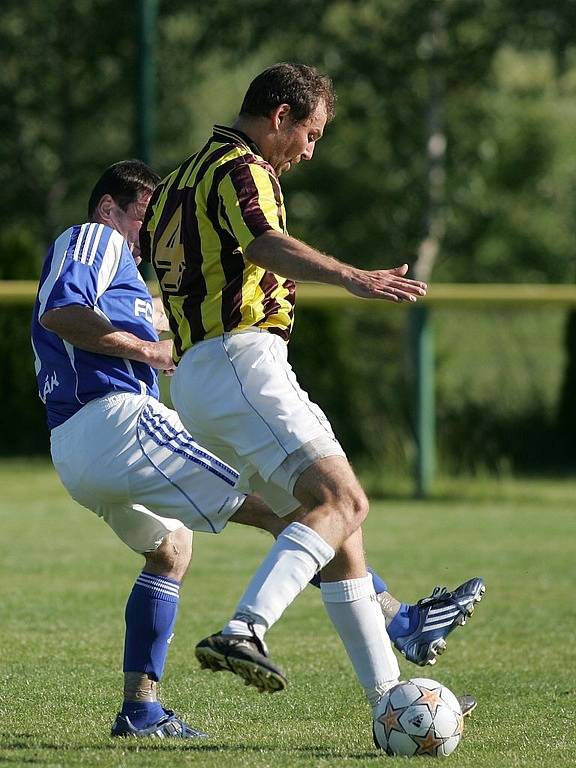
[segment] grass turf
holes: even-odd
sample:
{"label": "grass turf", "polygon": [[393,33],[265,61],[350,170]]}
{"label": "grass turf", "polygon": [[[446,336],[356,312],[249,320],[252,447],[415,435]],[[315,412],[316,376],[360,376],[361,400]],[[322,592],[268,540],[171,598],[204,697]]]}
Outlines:
{"label": "grass turf", "polygon": [[[123,607],[141,560],[122,546],[104,524],[69,500],[48,463],[8,461],[0,464],[0,515],[3,546],[0,570],[0,764],[10,766],[184,766],[229,768],[375,766],[391,760],[372,748],[369,713],[343,651],[328,622],[316,590],[308,588],[267,636],[273,657],[288,673],[290,684],[287,692],[262,697],[230,675],[200,672],[192,655],[195,641],[221,627],[269,544],[268,536],[232,525],[221,536],[197,535],[193,564],[182,596],[181,611],[162,687],[162,701],[214,737],[208,742],[182,743],[112,740],[107,733],[120,703]],[[370,562],[387,578],[394,593],[410,601],[429,593],[436,582],[453,586],[472,575],[484,575],[489,591],[469,625],[450,636],[448,651],[436,667],[423,670],[401,661],[402,676],[431,676],[458,692],[472,691],[480,702],[450,763],[478,768],[573,766],[576,749],[576,685],[574,643],[576,633],[574,485],[569,482],[508,482],[500,486],[485,480],[447,486],[434,501],[418,502],[403,498],[374,503],[365,536]]]}

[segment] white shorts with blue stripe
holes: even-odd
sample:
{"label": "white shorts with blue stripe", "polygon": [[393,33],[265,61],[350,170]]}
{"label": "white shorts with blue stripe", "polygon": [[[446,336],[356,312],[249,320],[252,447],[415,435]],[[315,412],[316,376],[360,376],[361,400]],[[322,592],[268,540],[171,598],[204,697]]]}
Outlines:
{"label": "white shorts with blue stripe", "polygon": [[129,547],[138,552],[154,551],[169,532],[185,526],[195,531],[219,532],[245,499],[245,495],[236,490],[237,473],[228,465],[194,441],[182,425],[177,414],[149,396],[119,393],[93,400],[51,433],[51,451],[54,465],[64,485],[74,499],[103,518]]}

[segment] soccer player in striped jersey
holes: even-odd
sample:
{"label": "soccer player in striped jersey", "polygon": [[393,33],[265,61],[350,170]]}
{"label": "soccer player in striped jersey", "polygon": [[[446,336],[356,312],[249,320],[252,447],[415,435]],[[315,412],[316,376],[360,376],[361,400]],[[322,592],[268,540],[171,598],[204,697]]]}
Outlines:
{"label": "soccer player in striped jersey", "polygon": [[[277,64],[259,75],[249,87],[234,126],[217,126],[205,145],[163,180],[152,196],[140,237],[143,256],[154,264],[174,339],[174,358],[178,364],[171,386],[172,399],[183,423],[199,441],[240,471],[239,489],[259,494],[286,525],[223,630],[198,643],[195,653],[203,667],[232,671],[264,691],[284,688],[284,675],[269,659],[263,636],[319,569],[322,573],[321,590],[326,609],[343,642],[370,703],[374,705],[400,674],[373,584],[364,560],[361,525],[368,511],[368,501],[323,413],[300,387],[287,360],[287,345],[294,317],[295,280],[335,284],[362,298],[413,302],[426,293],[426,285],[406,277],[408,266],[368,271],[346,265],[289,236],[279,176],[295,164],[310,159],[334,111],[334,93],[329,79],[304,65]],[[415,606],[400,606],[388,628],[398,648],[415,663],[430,663],[445,645],[445,636],[467,617],[485,589],[481,579],[472,579],[453,593],[434,594]]]}

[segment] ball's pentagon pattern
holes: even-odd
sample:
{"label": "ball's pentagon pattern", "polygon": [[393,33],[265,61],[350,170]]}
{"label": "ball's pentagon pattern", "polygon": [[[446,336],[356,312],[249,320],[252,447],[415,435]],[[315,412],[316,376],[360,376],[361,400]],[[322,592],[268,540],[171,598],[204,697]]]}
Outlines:
{"label": "ball's pentagon pattern", "polygon": [[375,710],[373,724],[373,733],[375,745],[390,755],[416,756],[423,755],[438,757],[447,756],[456,749],[461,738],[463,730],[463,718],[457,698],[450,690],[437,681],[425,678],[415,678],[397,684],[384,695]]}

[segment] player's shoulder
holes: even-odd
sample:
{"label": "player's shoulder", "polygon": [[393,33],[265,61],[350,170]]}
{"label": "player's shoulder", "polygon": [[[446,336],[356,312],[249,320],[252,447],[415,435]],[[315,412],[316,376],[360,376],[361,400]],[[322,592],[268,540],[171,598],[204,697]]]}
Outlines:
{"label": "player's shoulder", "polygon": [[235,187],[239,183],[243,183],[247,180],[253,180],[255,177],[277,182],[277,176],[272,166],[260,156],[251,151],[241,151],[236,155],[228,158],[224,164],[221,171],[221,176],[222,180],[228,177],[234,181]]}
{"label": "player's shoulder", "polygon": [[73,225],[60,234],[53,243],[53,249],[56,254],[60,254],[71,261],[90,266],[100,263],[104,257],[109,258],[119,259],[125,252],[129,254],[128,246],[123,236],[113,228],[107,225],[95,222],[86,222],[82,224]]}
{"label": "player's shoulder", "polygon": [[111,242],[114,244],[121,244],[125,242],[123,236],[115,229],[107,225],[95,222],[87,222],[72,225],[65,230],[56,238],[55,243],[61,241],[70,243],[75,241],[81,244],[91,243],[92,245]]}
{"label": "player's shoulder", "polygon": [[210,159],[217,165],[225,165],[229,170],[248,165],[256,165],[271,168],[261,155],[258,147],[247,135],[237,129],[215,124],[211,141],[208,145]]}

